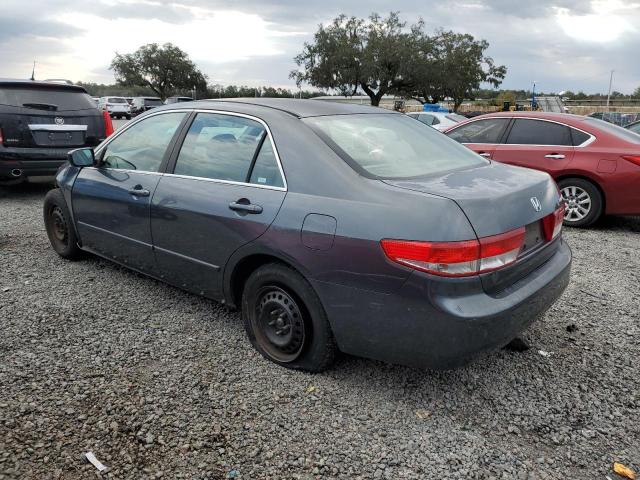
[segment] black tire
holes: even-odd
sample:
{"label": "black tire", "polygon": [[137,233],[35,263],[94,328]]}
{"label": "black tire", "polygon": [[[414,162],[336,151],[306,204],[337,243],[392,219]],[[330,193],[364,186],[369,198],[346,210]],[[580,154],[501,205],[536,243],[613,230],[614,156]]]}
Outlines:
{"label": "black tire", "polygon": [[71,216],[61,190],[58,188],[48,191],[45,197],[43,210],[45,226],[49,240],[53,249],[62,257],[68,259],[76,259],[82,257],[82,251],[78,246],[78,240],[72,224]]}
{"label": "black tire", "polygon": [[296,271],[282,264],[270,263],[260,267],[251,274],[245,283],[242,296],[242,313],[245,329],[252,344],[264,357],[284,367],[312,372],[320,372],[330,367],[334,361],[338,350],[325,312],[320,300],[306,279]]}
{"label": "black tire", "polygon": [[577,227],[587,227],[593,224],[601,217],[603,209],[603,199],[601,194],[597,187],[589,181],[581,178],[567,178],[561,180],[558,184],[562,196],[565,201],[565,216],[563,224],[566,226]]}
{"label": "black tire", "polygon": [[126,118],[128,120],[132,119],[131,118],[131,115],[126,115],[125,119]]}

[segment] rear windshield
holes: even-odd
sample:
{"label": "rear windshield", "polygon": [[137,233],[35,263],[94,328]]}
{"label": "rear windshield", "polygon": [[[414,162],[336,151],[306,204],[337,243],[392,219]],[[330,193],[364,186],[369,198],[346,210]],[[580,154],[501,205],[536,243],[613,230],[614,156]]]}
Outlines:
{"label": "rear windshield", "polygon": [[48,110],[72,110],[95,109],[95,104],[89,95],[80,91],[61,88],[29,88],[4,86],[0,88],[0,104],[9,106]]}
{"label": "rear windshield", "polygon": [[145,97],[144,102],[145,105],[156,106],[162,105],[162,100],[158,98],[146,98]]}
{"label": "rear windshield", "polygon": [[606,121],[601,120],[591,117],[587,117],[585,122],[602,130],[623,140],[631,143],[640,144],[640,135],[622,127],[613,124]]}
{"label": "rear windshield", "polygon": [[108,103],[128,103],[126,99],[121,97],[109,97],[107,100]]}
{"label": "rear windshield", "polygon": [[365,176],[384,179],[412,178],[432,175],[487,164],[486,160],[431,127],[400,114],[357,114],[314,117],[303,119],[330,147],[357,171]]}

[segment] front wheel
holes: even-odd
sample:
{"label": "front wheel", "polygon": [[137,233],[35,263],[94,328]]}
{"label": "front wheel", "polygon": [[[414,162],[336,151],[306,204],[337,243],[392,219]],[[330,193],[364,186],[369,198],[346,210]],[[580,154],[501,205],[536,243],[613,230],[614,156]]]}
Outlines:
{"label": "front wheel", "polygon": [[602,213],[603,203],[602,195],[594,184],[586,180],[579,178],[570,178],[561,180],[558,184],[562,197],[565,203],[565,208],[564,225],[576,227],[586,227],[591,225],[599,219]]}
{"label": "front wheel", "polygon": [[242,294],[242,312],[245,329],[252,344],[264,357],[284,367],[314,372],[319,372],[330,367],[337,353],[337,349],[326,314],[318,297],[306,279],[296,271],[282,264],[272,263],[263,266],[254,271],[247,280]]}
{"label": "front wheel", "polygon": [[57,188],[49,191],[45,197],[43,210],[44,216],[44,221],[47,234],[52,247],[61,257],[69,259],[79,258],[82,253],[81,249],[77,246],[77,238],[71,221],[71,216],[62,193],[60,189]]}

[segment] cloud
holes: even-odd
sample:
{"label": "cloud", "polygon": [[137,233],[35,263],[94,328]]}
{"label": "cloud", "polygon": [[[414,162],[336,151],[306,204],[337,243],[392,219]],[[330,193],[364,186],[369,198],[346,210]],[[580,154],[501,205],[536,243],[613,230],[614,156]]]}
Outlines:
{"label": "cloud", "polygon": [[364,4],[339,0],[304,2],[297,0],[247,0],[240,2],[225,0],[95,0],[90,4],[81,0],[5,0],[0,15],[0,48],[3,53],[3,75],[24,76],[35,58],[42,76],[106,82],[113,82],[113,76],[108,67],[115,52],[132,52],[143,44],[172,42],[187,52],[213,82],[295,87],[288,75],[295,65],[292,59],[311,38],[319,23],[327,23],[340,13],[364,17],[375,11],[384,15],[391,9],[400,11],[402,18],[411,24],[423,17],[428,31],[440,27],[470,34],[490,41],[489,55],[509,68],[504,88],[528,88],[533,80],[545,91],[571,90],[606,91],[609,71],[615,68],[614,90],[631,91],[640,85],[640,63],[635,61],[640,45],[640,3],[611,0],[546,0],[516,3],[511,0],[397,0],[390,5],[388,1],[372,0]]}

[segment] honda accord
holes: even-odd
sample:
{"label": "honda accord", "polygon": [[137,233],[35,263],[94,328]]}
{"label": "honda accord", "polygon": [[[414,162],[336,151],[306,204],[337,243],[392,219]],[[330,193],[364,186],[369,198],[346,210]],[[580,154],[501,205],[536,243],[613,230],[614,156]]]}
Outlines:
{"label": "honda accord", "polygon": [[422,367],[447,368],[462,364],[481,352],[505,345],[556,302],[569,281],[571,253],[561,234],[564,205],[555,183],[547,173],[491,162],[425,125],[401,114],[376,108],[314,101],[257,98],[192,102],[159,107],[136,118],[97,147],[74,150],[44,202],[44,222],[53,249],[66,259],[90,252],[183,289],[241,309],[245,328],[252,345],[266,358],[286,367],[314,371],[327,369],[338,352]]}

